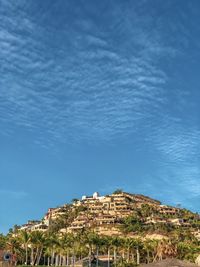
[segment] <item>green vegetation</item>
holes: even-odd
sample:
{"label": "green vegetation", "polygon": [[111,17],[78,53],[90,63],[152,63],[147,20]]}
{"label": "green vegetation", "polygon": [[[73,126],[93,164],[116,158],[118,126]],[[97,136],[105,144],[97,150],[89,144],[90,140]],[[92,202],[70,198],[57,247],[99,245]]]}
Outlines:
{"label": "green vegetation", "polygon": [[143,226],[142,222],[137,216],[133,215],[127,217],[122,220],[122,228],[121,226],[122,230],[126,233],[135,232],[142,232]]}
{"label": "green vegetation", "polygon": [[[134,208],[130,209],[130,215],[119,219],[116,215],[116,222],[109,222],[106,226],[111,232],[113,226],[119,230],[118,236],[114,235],[110,232],[111,236],[101,235],[97,234],[97,224],[95,224],[95,217],[97,214],[90,211],[87,205],[71,205],[64,206],[58,210],[59,214],[54,219],[50,219],[48,229],[41,231],[36,231],[20,230],[19,226],[15,225],[6,236],[0,234],[0,248],[10,252],[15,256],[18,265],[27,266],[27,265],[36,266],[44,265],[51,266],[73,266],[75,262],[83,260],[86,266],[101,266],[101,256],[106,255],[109,260],[106,266],[126,267],[136,266],[142,263],[148,263],[168,257],[174,257],[194,261],[200,252],[200,241],[195,237],[194,232],[199,229],[200,224],[199,215],[185,209],[179,209],[175,212],[166,212],[162,213],[156,205],[143,204],[138,206],[133,204]],[[83,216],[87,219],[92,218],[89,225],[91,225],[69,233],[65,231],[79,215]],[[160,240],[151,237],[152,234],[156,235],[160,235]],[[117,189],[114,194],[122,193],[120,189]],[[92,203],[93,207],[99,203]],[[179,225],[179,218],[183,223]],[[173,220],[178,221],[178,223],[173,223]],[[75,199],[73,203],[78,202]]]}
{"label": "green vegetation", "polygon": [[[38,231],[28,232],[21,230],[17,230],[14,235],[12,231],[6,236],[0,234],[0,245],[2,249],[6,249],[16,256],[18,266],[19,265],[28,265],[37,266],[41,265],[56,266],[68,266],[79,260],[86,258],[87,257],[91,262],[95,254],[96,261],[100,255],[107,255],[111,260],[108,266],[135,266],[141,263],[147,263],[167,257],[177,257],[181,259],[187,259],[193,262],[200,252],[200,242],[187,230],[183,231],[179,229],[171,229],[168,233],[168,238],[161,240],[144,239],[143,236],[144,230],[140,221],[134,216],[130,216],[124,220],[124,225],[126,232],[133,231],[137,234],[137,237],[132,237],[128,236],[124,237],[113,236],[113,237],[99,235],[93,231],[83,230],[75,233],[77,234],[68,233],[62,234],[58,232],[40,232]],[[92,266],[89,261],[88,265]]]}
{"label": "green vegetation", "polygon": [[123,189],[119,188],[117,189],[112,193],[115,194],[119,194],[123,193]]}

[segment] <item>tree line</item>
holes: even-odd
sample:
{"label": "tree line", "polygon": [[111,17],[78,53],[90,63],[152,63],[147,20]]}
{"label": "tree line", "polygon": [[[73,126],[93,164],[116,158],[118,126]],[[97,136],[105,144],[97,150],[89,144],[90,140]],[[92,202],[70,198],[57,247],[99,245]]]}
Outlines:
{"label": "tree line", "polygon": [[188,232],[175,231],[169,238],[165,238],[161,240],[153,240],[140,237],[120,236],[108,236],[98,235],[95,231],[84,230],[74,233],[57,233],[48,231],[46,232],[36,231],[30,232],[23,230],[17,230],[9,233],[5,236],[0,234],[0,249],[8,251],[15,256],[18,265],[27,265],[36,266],[40,265],[53,266],[74,266],[76,262],[86,259],[87,266],[100,266],[100,259],[102,255],[107,256],[107,267],[114,266],[136,266],[142,263],[148,263],[160,260],[167,257],[176,257],[180,259],[187,259],[193,262],[200,252],[200,242]]}

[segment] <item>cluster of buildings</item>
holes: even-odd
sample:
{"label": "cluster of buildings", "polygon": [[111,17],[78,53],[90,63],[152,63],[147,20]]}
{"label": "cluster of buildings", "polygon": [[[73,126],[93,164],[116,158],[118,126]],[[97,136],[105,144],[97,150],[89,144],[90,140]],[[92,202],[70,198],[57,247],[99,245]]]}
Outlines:
{"label": "cluster of buildings", "polygon": [[101,196],[96,192],[91,196],[83,196],[81,200],[78,201],[74,204],[77,206],[85,206],[85,211],[80,213],[66,230],[68,232],[73,232],[85,228],[93,228],[100,234],[107,234],[105,235],[114,234],[119,234],[120,232],[119,226],[121,225],[122,219],[128,216],[137,208],[141,208],[142,204],[160,205],[160,202],[141,195],[135,195],[127,193],[122,192],[116,193],[110,194],[112,195]]}
{"label": "cluster of buildings", "polygon": [[54,208],[49,208],[42,220],[30,220],[25,224],[20,227],[20,230],[31,231],[44,231],[44,232],[48,230],[51,224],[52,223],[63,215],[65,215],[69,208],[68,209],[68,205],[65,205],[60,207]]}
{"label": "cluster of buildings", "polygon": [[53,222],[68,212],[72,212],[80,207],[82,207],[75,218],[70,223],[70,224],[60,230],[62,232],[74,232],[86,228],[92,228],[100,234],[112,235],[120,233],[120,227],[123,219],[134,213],[134,211],[142,209],[145,205],[157,211],[156,213],[149,216],[144,216],[143,221],[144,225],[147,225],[161,223],[187,227],[191,225],[180,217],[180,208],[163,205],[158,201],[142,195],[126,193],[124,192],[116,192],[112,194],[104,196],[100,196],[96,191],[92,196],[83,196],[81,200],[74,201],[72,205],[65,205],[61,207],[49,209],[42,221],[28,221],[28,223],[22,226],[21,229],[31,231],[47,231]]}

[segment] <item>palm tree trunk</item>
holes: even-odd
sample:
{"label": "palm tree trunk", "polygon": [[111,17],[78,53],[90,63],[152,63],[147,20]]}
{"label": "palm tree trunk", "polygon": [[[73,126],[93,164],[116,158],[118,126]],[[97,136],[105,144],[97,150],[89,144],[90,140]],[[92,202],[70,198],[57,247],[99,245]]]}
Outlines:
{"label": "palm tree trunk", "polygon": [[56,256],[55,265],[56,266],[58,266],[59,257],[58,253]]}
{"label": "palm tree trunk", "polygon": [[66,255],[63,256],[62,266],[66,266]]}
{"label": "palm tree trunk", "polygon": [[28,263],[28,244],[26,244],[26,252],[25,261],[25,265],[29,264]]}
{"label": "palm tree trunk", "polygon": [[97,247],[96,255],[97,253],[96,257],[97,255],[96,267],[98,267],[99,263],[99,247]]}
{"label": "palm tree trunk", "polygon": [[110,249],[108,247],[108,267],[110,267]]}
{"label": "palm tree trunk", "polygon": [[137,265],[141,264],[140,263],[140,255],[138,247],[137,247],[136,251],[137,259]]}
{"label": "palm tree trunk", "polygon": [[39,265],[42,255],[43,249],[43,245],[40,249],[39,254],[38,252],[37,262],[36,260],[37,265]]}
{"label": "palm tree trunk", "polygon": [[66,264],[68,267],[69,263],[69,252],[67,250],[67,264]]}
{"label": "palm tree trunk", "polygon": [[33,265],[36,265],[37,264],[36,260],[37,261],[39,251],[39,247],[37,247],[36,251],[33,262]]}
{"label": "palm tree trunk", "polygon": [[135,260],[134,253],[132,252],[131,254],[132,262],[136,261]]}
{"label": "palm tree trunk", "polygon": [[149,265],[150,261],[150,257],[149,250],[147,250],[147,262]]}
{"label": "palm tree trunk", "polygon": [[34,249],[35,248],[31,247],[31,264],[33,267],[34,263]]}
{"label": "palm tree trunk", "polygon": [[54,264],[54,260],[55,254],[54,250],[52,250],[51,259],[51,266],[55,265]]}
{"label": "palm tree trunk", "polygon": [[73,255],[72,260],[73,262],[72,263],[74,267],[75,264],[75,252],[73,248]]}
{"label": "palm tree trunk", "polygon": [[130,256],[130,249],[128,247],[127,256],[127,262],[129,262]]}
{"label": "palm tree trunk", "polygon": [[91,267],[91,259],[92,249],[93,248],[89,247],[89,267]]}
{"label": "palm tree trunk", "polygon": [[114,248],[114,266],[116,266],[116,255],[117,257],[116,252],[116,248]]}
{"label": "palm tree trunk", "polygon": [[60,253],[59,258],[59,263],[58,263],[60,267],[62,264],[62,255]]}

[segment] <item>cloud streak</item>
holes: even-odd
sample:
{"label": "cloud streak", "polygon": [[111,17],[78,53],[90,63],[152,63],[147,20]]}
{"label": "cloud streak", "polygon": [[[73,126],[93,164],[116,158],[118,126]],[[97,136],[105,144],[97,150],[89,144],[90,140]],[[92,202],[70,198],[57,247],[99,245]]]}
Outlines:
{"label": "cloud streak", "polygon": [[[137,127],[146,119],[155,117],[153,113],[159,110],[165,100],[163,86],[166,82],[166,74],[150,61],[151,53],[153,45],[149,39],[149,49],[143,57],[134,48],[131,52],[129,58],[123,56],[124,51],[118,51],[109,44],[108,36],[111,32],[106,32],[107,36],[103,37],[93,34],[93,22],[85,20],[91,32],[88,36],[83,27],[81,37],[78,41],[76,32],[71,30],[71,50],[60,48],[58,44],[53,44],[58,52],[51,56],[50,51],[54,48],[47,44],[51,36],[46,32],[44,37],[40,37],[45,29],[28,18],[24,10],[22,14],[22,22],[19,29],[26,34],[18,33],[18,26],[15,30],[11,28],[5,30],[8,18],[12,26],[16,18],[12,13],[10,17],[3,16],[3,22],[0,34],[2,45],[1,61],[3,68],[2,72],[0,101],[1,123],[8,123],[10,128],[21,127],[37,134],[35,139],[40,139],[40,133],[47,135],[49,139],[63,142],[86,140],[92,141],[99,140],[110,140],[120,135],[134,132]],[[140,43],[141,49],[147,42],[146,38],[140,37],[135,41]],[[145,34],[145,29],[138,27],[141,33]],[[123,27],[128,26],[128,22],[124,21]],[[50,53],[44,53],[45,48]]]}
{"label": "cloud streak", "polygon": [[[148,7],[148,1],[141,1],[137,3],[117,1],[112,7],[97,3],[86,6],[82,0],[77,6],[70,2],[63,6],[59,4],[47,7],[38,1],[32,2],[16,1],[14,6],[6,1],[2,1],[2,6],[0,20],[0,66],[0,135],[14,136],[19,130],[34,137],[33,143],[47,148],[59,144],[76,144],[82,142],[93,144],[100,143],[111,143],[120,139],[131,140],[140,139],[148,144],[159,158],[158,167],[162,169],[158,174],[165,183],[175,177],[180,186],[186,188],[195,195],[199,193],[199,189],[195,186],[199,178],[199,170],[198,166],[200,142],[199,136],[200,132],[197,122],[199,117],[195,106],[191,115],[185,112],[188,106],[190,88],[186,88],[184,84],[175,81],[183,78],[178,76],[178,69],[180,65],[173,67],[183,54],[182,44],[185,50],[189,43],[189,32],[185,25],[187,6],[176,14],[181,21],[175,23],[174,10],[168,0],[162,7],[158,15],[158,8]],[[170,69],[177,71],[177,78],[172,75]],[[58,12],[61,16],[54,20],[54,12]],[[190,14],[194,15],[195,11],[190,9]]]}
{"label": "cloud streak", "polygon": [[26,192],[20,191],[4,190],[0,190],[0,195],[2,199],[6,199],[9,198],[17,200],[26,198],[29,195]]}

